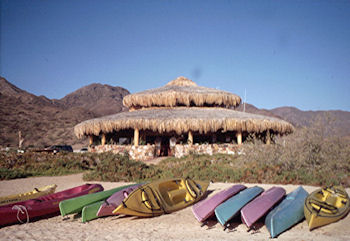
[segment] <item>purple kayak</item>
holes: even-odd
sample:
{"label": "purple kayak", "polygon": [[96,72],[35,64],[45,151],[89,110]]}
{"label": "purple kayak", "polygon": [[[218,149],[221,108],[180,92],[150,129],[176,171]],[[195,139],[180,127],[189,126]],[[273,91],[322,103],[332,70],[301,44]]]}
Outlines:
{"label": "purple kayak", "polygon": [[214,211],[216,207],[231,197],[235,195],[246,188],[246,186],[238,184],[239,185],[234,185],[231,187],[221,191],[210,198],[203,200],[193,206],[192,207],[192,211],[194,215],[199,222],[203,222],[210,217],[214,215]]}
{"label": "purple kayak", "polygon": [[286,193],[285,189],[284,189],[280,187],[272,187],[266,191],[249,203],[244,207],[241,210],[241,214],[242,222],[249,228],[257,221],[263,216],[278,202],[283,198]]}
{"label": "purple kayak", "polygon": [[106,216],[116,215],[118,214],[113,214],[113,212],[122,202],[130,193],[139,188],[142,184],[138,184],[131,186],[121,190],[115,193],[108,198],[100,207],[97,213],[98,218],[99,217]]}

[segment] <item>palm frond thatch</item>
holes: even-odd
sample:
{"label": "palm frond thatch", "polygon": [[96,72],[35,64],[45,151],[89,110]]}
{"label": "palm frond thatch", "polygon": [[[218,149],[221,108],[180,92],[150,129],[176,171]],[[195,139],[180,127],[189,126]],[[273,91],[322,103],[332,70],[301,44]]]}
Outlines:
{"label": "palm frond thatch", "polygon": [[188,106],[195,106],[199,107],[206,106],[217,106],[234,107],[240,104],[241,98],[234,94],[225,91],[209,88],[199,86],[191,80],[184,77],[178,77],[178,78],[159,88],[152,89],[125,96],[122,103],[129,108],[134,107],[138,108],[143,107],[148,107],[161,106],[165,107]]}
{"label": "palm frond thatch", "polygon": [[184,107],[177,107],[175,108],[156,108],[133,111],[134,112],[123,112],[112,115],[85,121],[75,126],[74,131],[77,137],[81,138],[86,135],[98,135],[101,133],[108,133],[125,129],[130,129],[149,130],[160,133],[175,131],[177,134],[186,133],[191,130],[192,131],[202,133],[216,132],[220,130],[224,132],[227,131],[243,131],[261,133],[265,131],[270,130],[280,134],[287,134],[293,132],[294,128],[290,123],[276,118],[242,112],[224,108],[200,108],[194,107],[190,108]]}

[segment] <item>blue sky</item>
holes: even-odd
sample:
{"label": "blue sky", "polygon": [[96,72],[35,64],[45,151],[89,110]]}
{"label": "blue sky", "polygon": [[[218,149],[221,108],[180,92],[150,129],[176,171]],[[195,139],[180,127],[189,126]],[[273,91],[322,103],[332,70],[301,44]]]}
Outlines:
{"label": "blue sky", "polygon": [[311,1],[266,1],[211,1],[149,0],[145,1],[119,0],[110,1],[70,0],[51,1],[41,0],[1,0],[0,55],[0,75],[17,86],[34,94],[59,99],[81,87],[93,83],[99,83],[125,87],[132,93],[162,86],[179,76],[186,76],[202,86],[217,88],[238,94],[243,98],[246,89],[246,101],[258,107],[269,109],[282,106],[294,106],[303,110],[329,110],[340,109],[350,111],[350,1]]}

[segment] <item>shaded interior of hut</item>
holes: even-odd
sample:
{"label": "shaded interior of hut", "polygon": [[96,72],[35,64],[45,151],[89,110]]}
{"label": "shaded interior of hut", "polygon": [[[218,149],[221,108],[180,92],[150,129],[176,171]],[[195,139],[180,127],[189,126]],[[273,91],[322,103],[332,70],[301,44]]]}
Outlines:
{"label": "shaded interior of hut", "polygon": [[[188,144],[193,145],[200,144],[238,144],[237,135],[238,133],[234,131],[229,131],[225,132],[221,130],[215,133],[205,133],[193,132],[179,135],[175,132],[162,133],[162,134],[145,130],[147,131],[140,131],[139,140],[138,145],[155,145],[154,151],[155,150],[154,157],[167,156],[174,156],[175,152],[175,147],[177,144],[184,145]],[[90,146],[105,145],[134,145],[134,130],[129,129],[127,130],[122,130],[105,134],[101,134],[98,136],[93,136],[93,141]],[[256,132],[252,137],[252,133],[244,132],[242,134],[242,142],[250,141],[253,139],[258,139],[265,142],[272,137],[267,136],[268,134],[273,135],[273,131],[271,134],[266,132],[258,134]]]}

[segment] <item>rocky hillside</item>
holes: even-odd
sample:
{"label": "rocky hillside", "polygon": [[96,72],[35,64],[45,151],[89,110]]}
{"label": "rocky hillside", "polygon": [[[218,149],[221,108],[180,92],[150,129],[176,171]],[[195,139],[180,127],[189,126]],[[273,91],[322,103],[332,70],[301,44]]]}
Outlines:
{"label": "rocky hillside", "polygon": [[59,100],[60,103],[67,109],[74,107],[81,107],[85,109],[89,110],[99,116],[114,114],[118,112],[125,111],[126,109],[122,104],[123,97],[129,93],[129,91],[123,88],[119,87],[115,87],[107,85],[97,84],[92,84],[87,86],[83,87]]}
{"label": "rocky hillside", "polygon": [[[87,144],[87,140],[79,140],[74,136],[73,129],[74,125],[82,121],[93,118],[116,113],[127,110],[122,106],[122,100],[125,95],[129,94],[129,91],[121,87],[115,87],[107,85],[97,84],[92,84],[81,88],[59,100],[55,99],[49,99],[44,96],[37,96],[20,89],[9,82],[5,79],[0,77],[0,146],[4,147],[9,146],[18,147],[18,132],[21,131],[24,138],[23,146],[27,147],[29,146],[42,147],[55,144],[67,144],[79,147]],[[326,132],[343,137],[350,137],[350,112],[342,111],[302,111],[293,107],[282,107],[270,110],[256,108],[254,105],[246,104],[245,112],[277,117],[290,122],[296,126],[316,126],[320,128],[324,128]],[[243,104],[236,109],[243,112]]]}
{"label": "rocky hillside", "polygon": [[[330,134],[342,137],[350,137],[350,112],[338,110],[326,111],[303,111],[298,109],[294,107],[281,107],[269,110],[265,109],[259,109],[252,105],[247,103],[245,111],[249,113],[259,114],[264,115],[275,117],[283,119],[291,123],[296,127],[312,127],[323,128],[326,135],[330,135]],[[235,110],[243,111],[243,103]]]}
{"label": "rocky hillside", "polygon": [[107,85],[93,84],[84,87],[74,92],[59,100],[52,100],[42,96],[36,96],[21,89],[13,85],[4,78],[0,78],[0,146],[18,146],[18,132],[21,131],[24,138],[23,146],[27,147],[29,146],[42,147],[55,144],[81,145],[86,143],[86,140],[79,140],[74,136],[73,129],[74,125],[84,120],[119,112],[123,110],[122,97],[130,93],[126,89]]}
{"label": "rocky hillside", "polygon": [[[277,115],[269,110],[265,109],[259,109],[253,105],[248,103],[246,103],[245,108],[245,112],[256,114],[270,116],[272,117],[281,118],[281,116]],[[240,104],[235,110],[240,111],[244,111],[244,104]]]}
{"label": "rocky hillside", "polygon": [[308,127],[313,126],[324,129],[325,134],[329,135],[330,134],[342,137],[346,136],[350,136],[350,112],[338,110],[326,111],[302,111],[294,107],[280,107],[271,110],[271,112],[281,117],[296,126],[304,126]]}

